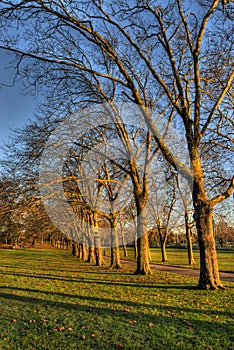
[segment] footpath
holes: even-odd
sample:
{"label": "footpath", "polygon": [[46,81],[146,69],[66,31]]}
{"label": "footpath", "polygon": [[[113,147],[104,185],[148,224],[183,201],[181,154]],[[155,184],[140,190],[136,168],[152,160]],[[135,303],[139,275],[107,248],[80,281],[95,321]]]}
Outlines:
{"label": "footpath", "polygon": [[[199,276],[199,270],[187,268],[179,267],[175,266],[171,266],[156,264],[150,264],[152,270],[157,270],[174,273],[180,274],[188,276]],[[234,282],[234,273],[232,272],[224,271],[220,271],[220,279],[224,281],[230,282]],[[136,266],[136,263],[130,260],[125,260],[121,259],[121,264],[123,265],[127,265]]]}

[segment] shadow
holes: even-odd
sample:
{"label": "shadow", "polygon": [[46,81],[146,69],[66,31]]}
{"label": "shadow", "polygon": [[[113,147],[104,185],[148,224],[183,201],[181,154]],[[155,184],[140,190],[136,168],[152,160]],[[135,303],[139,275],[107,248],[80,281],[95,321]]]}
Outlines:
{"label": "shadow", "polygon": [[[44,299],[36,297],[18,295],[9,293],[5,293],[1,290],[12,290],[22,292],[34,293],[38,293],[46,296],[51,295],[63,298],[78,299],[76,300],[87,302],[96,302],[104,304],[111,304],[116,307],[118,305],[126,307],[135,307],[144,309],[150,309],[154,310],[163,311],[170,313],[172,312],[178,314],[180,314],[182,318],[184,313],[203,315],[207,315],[207,311],[210,315],[232,317],[232,312],[226,312],[214,310],[197,309],[184,307],[172,306],[168,306],[156,304],[151,305],[139,302],[134,301],[109,299],[105,297],[102,298],[100,297],[83,296],[65,293],[45,291],[35,289],[19,288],[4,286],[0,286],[0,298],[12,300],[26,303],[39,304],[49,306],[54,306],[57,308],[64,308],[67,310],[73,310],[86,311],[95,310],[99,313],[101,311],[108,315],[118,314],[122,317],[124,315],[129,316],[129,318],[136,317],[136,313],[128,310],[124,309],[119,310],[111,308],[105,307],[98,307],[91,305],[83,305],[76,302],[75,304],[62,301]],[[153,314],[147,315],[152,319]],[[138,317],[141,312],[137,312]],[[143,313],[144,317],[148,314]],[[2,305],[4,306],[4,302]]]}
{"label": "shadow", "polygon": [[[60,276],[47,274],[40,275],[21,273],[14,273],[0,272],[0,275],[10,275],[20,277],[27,277],[31,278],[40,279],[59,281],[67,282],[98,284],[105,285],[122,286],[126,286],[136,288],[151,288],[155,289],[162,288],[169,289],[192,290],[196,289],[196,286],[186,285],[172,285],[174,284],[169,285],[164,282],[165,284],[164,286],[162,281],[161,285],[154,282],[150,283],[136,283],[135,281],[131,283],[132,282],[101,281],[94,278],[89,278],[85,277],[85,278],[80,277],[68,278],[58,277]],[[129,275],[132,276],[134,275]]]}

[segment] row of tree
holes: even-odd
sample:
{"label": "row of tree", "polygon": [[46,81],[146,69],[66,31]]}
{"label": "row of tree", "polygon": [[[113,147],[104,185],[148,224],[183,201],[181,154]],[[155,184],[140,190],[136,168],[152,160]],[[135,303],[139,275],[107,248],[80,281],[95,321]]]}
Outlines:
{"label": "row of tree", "polygon": [[[20,189],[24,200],[32,209],[44,205],[49,215],[60,230],[73,239],[82,239],[80,232],[86,232],[89,246],[101,251],[101,240],[107,232],[111,234],[112,259],[115,265],[118,260],[118,236],[116,226],[120,215],[136,218],[137,250],[137,273],[150,273],[148,245],[147,224],[153,217],[158,230],[165,228],[172,219],[176,222],[176,215],[183,207],[188,235],[190,229],[189,194],[192,193],[193,215],[196,226],[200,251],[200,276],[198,286],[203,289],[221,289],[213,228],[213,208],[232,194],[234,186],[233,167],[233,91],[232,82],[234,74],[232,60],[233,33],[232,28],[233,2],[214,0],[209,2],[201,0],[184,2],[180,0],[156,1],[151,0],[115,1],[104,0],[78,1],[1,1],[0,15],[3,34],[0,40],[0,48],[7,49],[16,55],[17,74],[25,84],[25,89],[36,90],[42,88],[47,98],[36,123],[32,123],[15,138],[6,156],[15,177],[9,181]],[[163,210],[160,201],[164,194],[168,202]],[[40,162],[41,172],[38,181],[38,167]],[[182,204],[178,205],[178,193]],[[23,198],[17,197],[16,203]]]}

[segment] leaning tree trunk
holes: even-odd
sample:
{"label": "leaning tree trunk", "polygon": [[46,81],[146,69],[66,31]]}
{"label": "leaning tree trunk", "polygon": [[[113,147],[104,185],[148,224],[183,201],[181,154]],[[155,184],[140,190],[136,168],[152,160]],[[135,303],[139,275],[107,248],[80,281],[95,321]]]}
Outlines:
{"label": "leaning tree trunk", "polygon": [[122,268],[120,258],[119,244],[118,235],[117,222],[116,217],[112,217],[110,220],[111,228],[111,257],[110,268],[113,269],[120,269]]}
{"label": "leaning tree trunk", "polygon": [[142,207],[137,210],[138,215],[137,220],[137,268],[135,272],[135,274],[147,275],[151,274],[151,272],[149,260],[149,245],[148,241],[147,224],[145,209],[145,208]]}
{"label": "leaning tree trunk", "polygon": [[212,208],[209,200],[203,201],[199,201],[195,202],[194,207],[195,208],[194,217],[196,221],[196,225],[198,234],[198,240],[200,251],[200,276],[198,286],[201,289],[214,289],[223,288],[219,275],[218,264],[216,249],[215,241],[213,233],[212,216]]}
{"label": "leaning tree trunk", "polygon": [[195,264],[194,255],[193,255],[192,238],[192,233],[191,228],[189,222],[188,213],[186,210],[185,215],[185,224],[186,230],[187,248],[188,260],[188,264],[191,265]]}

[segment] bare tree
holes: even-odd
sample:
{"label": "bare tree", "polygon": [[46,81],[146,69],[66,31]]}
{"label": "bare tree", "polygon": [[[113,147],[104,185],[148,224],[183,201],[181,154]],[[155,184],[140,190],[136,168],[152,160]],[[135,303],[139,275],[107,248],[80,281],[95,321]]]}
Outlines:
{"label": "bare tree", "polygon": [[[74,80],[81,82],[81,72],[88,82],[98,79],[111,102],[114,92],[116,97],[132,101],[140,105],[146,122],[167,161],[189,181],[193,194],[194,215],[196,222],[200,251],[200,270],[199,287],[203,289],[212,289],[223,288],[219,277],[217,257],[212,225],[212,213],[214,206],[232,194],[234,184],[234,178],[231,171],[217,193],[207,192],[207,179],[204,172],[204,162],[200,152],[202,145],[208,141],[210,133],[214,148],[233,152],[233,139],[227,136],[233,129],[230,111],[233,107],[231,100],[232,90],[231,84],[234,76],[232,58],[233,32],[231,26],[232,2],[216,0],[209,2],[200,1],[183,3],[179,0],[166,1],[155,6],[155,2],[149,0],[126,2],[93,0],[88,2],[80,1],[65,3],[61,1],[56,2],[49,0],[31,1],[1,1],[1,26],[3,27],[0,47],[17,53],[17,66],[19,74],[25,77],[28,86],[37,88],[38,82],[44,80],[49,91],[56,90],[55,87]],[[175,125],[180,129],[186,140],[191,165],[184,164],[178,154],[174,155],[158,130],[152,111],[164,110],[165,120],[168,120],[170,113],[166,107],[170,105],[173,109]],[[69,100],[73,98],[77,83],[70,88]],[[81,100],[81,89],[77,89],[75,101]],[[24,40],[19,40],[15,28],[19,28]],[[218,135],[218,140],[212,135]]]}

